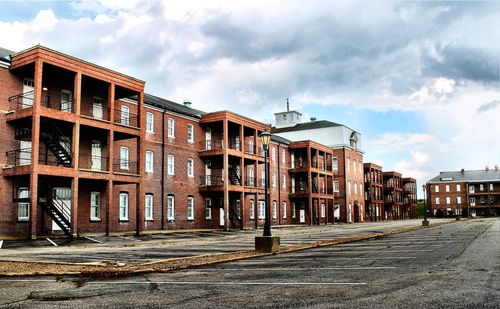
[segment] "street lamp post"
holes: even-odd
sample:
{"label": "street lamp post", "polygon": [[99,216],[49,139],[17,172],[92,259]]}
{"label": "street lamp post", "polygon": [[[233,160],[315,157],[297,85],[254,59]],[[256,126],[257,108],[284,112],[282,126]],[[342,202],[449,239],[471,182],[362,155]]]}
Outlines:
{"label": "street lamp post", "polygon": [[429,222],[427,218],[427,211],[426,194],[426,185],[424,184],[423,183],[422,188],[424,196],[424,221],[422,221],[422,226],[429,226]]}
{"label": "street lamp post", "polygon": [[268,192],[269,183],[269,179],[268,158],[269,146],[271,134],[265,129],[260,135],[261,140],[264,152],[265,164],[265,183],[264,187],[265,191],[265,221],[263,233],[263,236],[271,236],[270,209],[270,204]]}
{"label": "street lamp post", "polygon": [[261,140],[264,153],[265,161],[265,183],[264,187],[265,191],[265,221],[263,233],[263,236],[255,236],[255,250],[259,252],[263,252],[272,253],[280,251],[280,237],[271,235],[271,223],[270,219],[271,215],[269,197],[268,191],[269,183],[269,175],[268,160],[267,160],[271,135],[267,130],[264,130],[259,136]]}

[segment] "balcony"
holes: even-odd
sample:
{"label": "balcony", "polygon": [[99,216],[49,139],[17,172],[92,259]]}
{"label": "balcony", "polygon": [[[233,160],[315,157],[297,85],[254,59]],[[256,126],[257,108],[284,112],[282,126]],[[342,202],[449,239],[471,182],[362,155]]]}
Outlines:
{"label": "balcony", "polygon": [[94,171],[109,171],[109,164],[108,166],[109,161],[108,157],[98,156],[88,155],[84,155],[80,154],[79,157],[79,169],[89,170]]}
{"label": "balcony", "polygon": [[292,161],[291,164],[291,169],[300,169],[307,168],[308,164],[306,160],[298,159],[299,160]]}
{"label": "balcony", "polygon": [[[6,153],[7,159],[7,164],[11,166],[19,166],[30,165],[31,163],[32,149],[18,149],[16,150],[11,150]],[[42,165],[57,166],[70,167],[72,166],[71,162],[66,161],[61,159],[61,158],[47,152],[42,154],[40,151],[38,158],[38,164]]]}
{"label": "balcony", "polygon": [[123,111],[119,109],[115,109],[114,112],[114,123],[119,125],[138,128],[139,127],[139,123],[137,114],[125,111]]}
{"label": "balcony", "polygon": [[201,151],[209,151],[223,149],[223,145],[221,141],[213,140],[204,140],[206,141],[201,141],[200,144]]}
{"label": "balcony", "polygon": [[9,110],[19,110],[27,108],[32,107],[34,103],[34,93],[35,92],[32,91],[28,92],[9,97],[8,102],[9,100]]}
{"label": "balcony", "polygon": [[248,143],[244,144],[244,151],[246,154],[255,155],[257,154],[256,150],[256,146],[255,143],[251,142],[253,143]]}
{"label": "balcony", "polygon": [[245,182],[245,186],[248,187],[257,187],[257,178],[255,177],[246,177]]}
{"label": "balcony", "polygon": [[[41,99],[41,106],[48,108],[62,111],[71,113],[74,112],[74,106],[75,100],[72,98],[70,93],[52,93],[43,91]],[[9,97],[9,110],[19,110],[31,107],[34,105],[34,91],[28,92]]]}
{"label": "balcony", "polygon": [[241,143],[239,139],[240,138],[230,138],[229,141],[229,148],[234,150],[241,151]]}
{"label": "balcony", "polygon": [[224,179],[222,176],[216,175],[201,175],[200,178],[200,182],[199,186],[204,187],[216,186],[220,186],[224,184]]}
{"label": "balcony", "polygon": [[114,162],[113,166],[113,170],[115,173],[119,173],[132,174],[138,175],[138,164],[137,162],[124,159],[115,159]]}
{"label": "balcony", "polygon": [[306,186],[300,186],[300,185],[291,188],[291,194],[308,194],[310,191],[308,187]]}

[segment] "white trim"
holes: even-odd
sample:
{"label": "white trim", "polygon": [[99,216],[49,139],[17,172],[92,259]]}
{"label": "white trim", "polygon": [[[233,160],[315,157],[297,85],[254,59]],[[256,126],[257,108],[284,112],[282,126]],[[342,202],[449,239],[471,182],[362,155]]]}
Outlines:
{"label": "white trim", "polygon": [[202,119],[198,118],[189,116],[183,114],[179,114],[168,110],[163,110],[163,109],[153,106],[152,106],[145,102],[144,105],[145,109],[146,108],[160,112],[163,114],[164,111],[166,115],[171,115],[177,117],[186,119],[198,122]]}

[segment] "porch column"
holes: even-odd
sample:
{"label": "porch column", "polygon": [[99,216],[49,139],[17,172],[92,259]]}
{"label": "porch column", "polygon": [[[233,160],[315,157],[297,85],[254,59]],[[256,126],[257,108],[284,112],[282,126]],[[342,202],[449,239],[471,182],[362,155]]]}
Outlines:
{"label": "porch column", "polygon": [[136,186],[137,199],[136,220],[136,235],[139,235],[143,229],[144,221],[143,223],[144,211],[144,197],[143,186],[142,186],[145,169],[144,160],[145,153],[144,149],[145,131],[145,122],[147,120],[143,117],[144,103],[144,93],[141,91],[138,95],[138,124],[141,129],[140,131],[140,135],[137,139],[137,161],[138,167],[139,181]]}
{"label": "porch column", "polygon": [[73,177],[71,189],[72,190],[71,201],[71,233],[73,237],[77,237],[78,235],[78,204],[79,178],[77,177]]}
{"label": "porch column", "polygon": [[308,183],[308,190],[309,188],[308,197],[309,210],[310,220],[309,225],[313,225],[314,216],[313,213],[313,208],[312,201],[313,203],[312,194],[312,179],[311,166],[312,168],[311,148],[305,148],[307,149],[307,153],[308,171],[307,170],[308,175],[307,179]]}
{"label": "porch column", "polygon": [[81,86],[82,74],[81,72],[77,72],[74,79],[74,95],[75,103],[74,101],[75,107],[74,111],[76,115],[80,115],[81,107]]}
{"label": "porch column", "polygon": [[110,223],[111,225],[111,219],[110,221],[111,216],[111,212],[113,208],[113,182],[112,180],[108,180],[106,188],[106,199],[105,220],[105,230],[106,236],[110,235],[111,228]]}
{"label": "porch column", "polygon": [[223,185],[224,195],[224,203],[223,207],[224,211],[224,227],[227,232],[229,229],[229,193],[228,184],[229,180],[228,173],[229,163],[228,152],[227,154],[229,144],[228,139],[228,121],[223,119],[223,146],[224,150],[223,161],[223,175],[225,180]]}

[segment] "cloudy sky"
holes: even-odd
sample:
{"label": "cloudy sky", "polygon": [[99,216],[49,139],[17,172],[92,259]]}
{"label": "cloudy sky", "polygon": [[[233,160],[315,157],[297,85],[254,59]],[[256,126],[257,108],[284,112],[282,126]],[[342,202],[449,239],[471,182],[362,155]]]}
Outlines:
{"label": "cloudy sky", "polygon": [[381,163],[385,170],[398,170],[423,182],[444,170],[493,168],[500,160],[500,2],[454,1],[244,1],[130,1],[0,1],[0,47],[20,51],[38,43],[147,81],[147,92],[175,101],[191,100],[194,107],[207,111],[229,109],[268,123],[273,122],[273,113],[284,109],[288,97],[292,108],[300,111],[308,118],[315,117],[345,124],[362,133],[365,162]]}

